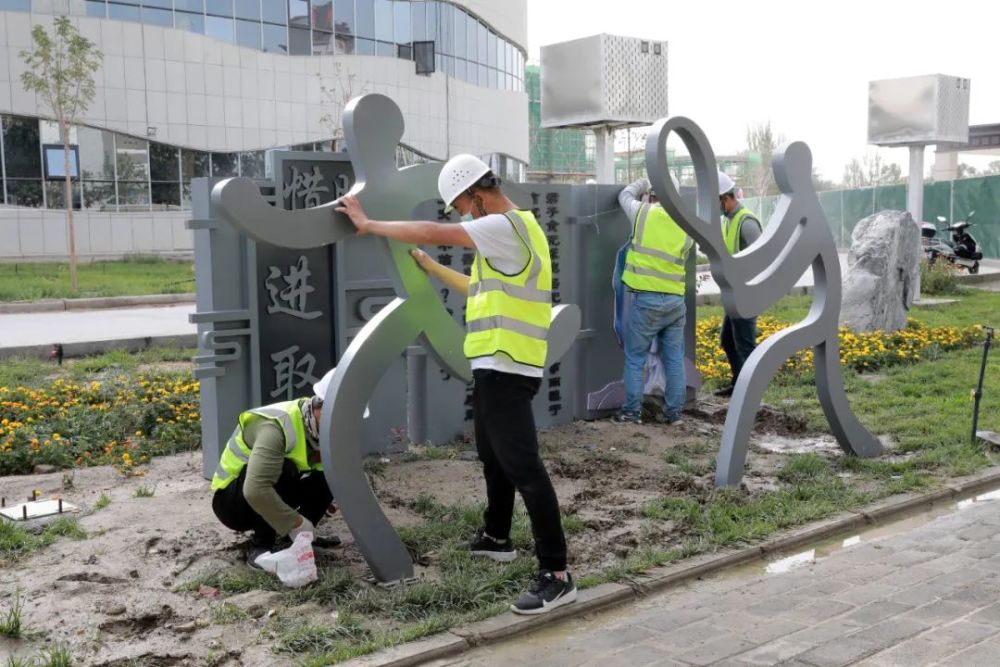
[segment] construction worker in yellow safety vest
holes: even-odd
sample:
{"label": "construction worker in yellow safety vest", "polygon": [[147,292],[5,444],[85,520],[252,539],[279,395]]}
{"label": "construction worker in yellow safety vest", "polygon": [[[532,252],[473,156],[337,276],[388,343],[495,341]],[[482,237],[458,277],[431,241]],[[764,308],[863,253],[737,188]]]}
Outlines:
{"label": "construction worker in yellow safety vest", "polygon": [[[684,328],[686,320],[685,289],[685,263],[693,244],[692,239],[679,227],[658,202],[646,179],[640,179],[623,189],[619,195],[619,203],[633,226],[621,280],[625,286],[624,346],[625,358],[624,380],[625,402],[615,420],[621,423],[641,423],[642,405],[646,360],[654,340],[664,369],[665,381],[663,410],[657,421],[673,425],[681,422],[681,412],[686,399],[686,381],[684,363]],[[670,174],[674,187],[678,187],[677,178]]]}
{"label": "construction worker in yellow safety vest", "polygon": [[[757,216],[743,205],[739,197],[739,190],[731,177],[722,171],[718,172],[720,209],[723,219],[723,236],[729,253],[733,255],[746,249],[760,237],[762,232],[761,225]],[[737,379],[744,364],[756,346],[757,331],[756,326],[756,318],[732,318],[727,315],[723,318],[720,341],[731,368],[731,383],[714,394],[724,398],[731,396]]]}
{"label": "construction worker in yellow safety vest", "polygon": [[246,555],[248,565],[259,569],[255,561],[261,554],[286,547],[301,533],[313,534],[313,546],[338,546],[341,540],[335,536],[322,538],[314,536],[315,526],[327,515],[336,511],[322,468],[319,446],[319,421],[323,401],[320,395],[250,409],[240,414],[236,428],[225,445],[211,483],[213,512],[224,525],[235,531],[253,531]]}
{"label": "construction worker in yellow safety vest", "polygon": [[460,224],[425,221],[376,221],[368,218],[356,197],[343,196],[338,211],[348,215],[360,234],[374,234],[407,243],[432,246],[450,245],[476,249],[470,277],[437,263],[417,248],[410,252],[423,269],[451,289],[467,295],[465,353],[470,360],[474,378],[473,407],[476,442],[486,481],[487,497],[484,525],[470,543],[471,554],[500,561],[512,561],[517,555],[510,534],[516,490],[521,494],[532,525],[539,571],[530,589],[510,605],[515,614],[541,614],[576,600],[577,590],[567,567],[567,553],[557,497],[540,455],[531,405],[544,372],[551,315],[552,270],[547,239],[531,211],[519,210],[501,190],[501,181],[484,162],[469,154],[452,157],[440,171],[438,186],[447,211],[455,210],[463,217]]}

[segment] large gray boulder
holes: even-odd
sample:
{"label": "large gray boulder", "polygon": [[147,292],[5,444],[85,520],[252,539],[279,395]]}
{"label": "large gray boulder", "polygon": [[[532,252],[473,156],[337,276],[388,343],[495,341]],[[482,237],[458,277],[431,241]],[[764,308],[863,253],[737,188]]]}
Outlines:
{"label": "large gray boulder", "polygon": [[907,312],[911,307],[918,284],[921,251],[920,230],[910,214],[903,211],[885,210],[860,221],[853,230],[852,244],[848,257],[848,269],[844,277],[840,324],[857,332],[878,330],[893,331],[906,327]]}

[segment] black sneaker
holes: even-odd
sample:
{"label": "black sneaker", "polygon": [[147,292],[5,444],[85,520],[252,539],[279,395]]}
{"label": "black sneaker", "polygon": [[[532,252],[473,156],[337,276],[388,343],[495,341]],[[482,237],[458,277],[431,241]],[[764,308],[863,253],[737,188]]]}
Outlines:
{"label": "black sneaker", "polygon": [[555,576],[551,571],[541,570],[527,592],[521,595],[509,608],[515,613],[525,615],[537,615],[549,612],[559,607],[577,601],[577,591],[571,574],[567,573],[567,580],[563,581]]}
{"label": "black sneaker", "polygon": [[509,562],[515,560],[517,556],[517,552],[514,548],[510,539],[502,540],[498,540],[488,535],[481,528],[469,546],[472,555],[486,557],[501,562]]}
{"label": "black sneaker", "polygon": [[714,392],[714,396],[726,398],[732,396],[734,389],[734,385],[730,385]]}
{"label": "black sneaker", "polygon": [[641,425],[642,423],[641,415],[639,413],[619,412],[614,418],[614,422],[625,424],[636,424]]}
{"label": "black sneaker", "polygon": [[342,546],[342,541],[340,537],[336,535],[332,535],[328,537],[314,537],[313,546],[317,548],[336,548]]}

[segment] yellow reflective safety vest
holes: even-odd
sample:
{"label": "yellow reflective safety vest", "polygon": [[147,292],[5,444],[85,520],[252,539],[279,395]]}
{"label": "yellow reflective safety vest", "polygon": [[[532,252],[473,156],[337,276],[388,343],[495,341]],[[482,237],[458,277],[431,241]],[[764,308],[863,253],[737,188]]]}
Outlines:
{"label": "yellow reflective safety vest", "polygon": [[685,261],[694,241],[676,223],[659,204],[652,205],[647,203],[641,206],[634,222],[633,232],[622,278],[623,283],[633,290],[681,295],[685,294]]}
{"label": "yellow reflective safety vest", "polygon": [[731,220],[727,217],[725,219],[723,233],[725,243],[731,255],[733,255],[740,251],[739,246],[741,235],[741,228],[744,221],[747,217],[758,219],[755,215],[745,207],[741,207]]}
{"label": "yellow reflective safety vest", "polygon": [[251,448],[243,438],[244,429],[254,420],[264,419],[273,422],[281,429],[285,439],[285,456],[302,472],[322,470],[322,463],[310,463],[305,423],[301,410],[302,403],[309,399],[298,399],[256,408],[239,414],[239,423],[226,445],[221,456],[219,464],[212,478],[211,489],[215,491],[226,488],[238,477],[249,460]]}
{"label": "yellow reflective safety vest", "polygon": [[547,350],[547,337],[552,311],[551,299],[552,273],[548,242],[541,228],[532,213],[527,211],[511,211],[505,214],[516,234],[529,251],[529,261],[519,273],[508,275],[496,270],[478,251],[473,264],[466,310],[466,335],[464,345],[465,356],[471,359],[493,356],[501,351],[516,362],[544,369]]}

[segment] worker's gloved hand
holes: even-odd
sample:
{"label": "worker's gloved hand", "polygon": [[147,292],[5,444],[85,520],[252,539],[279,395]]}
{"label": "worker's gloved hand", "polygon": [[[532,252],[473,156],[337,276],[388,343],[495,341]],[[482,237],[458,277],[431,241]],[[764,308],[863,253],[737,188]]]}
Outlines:
{"label": "worker's gloved hand", "polygon": [[297,537],[300,533],[308,533],[315,534],[315,527],[309,520],[301,516],[300,516],[296,524],[288,533],[288,537],[294,542]]}

